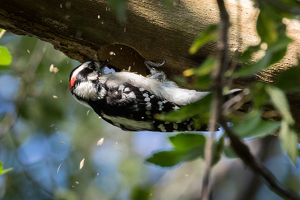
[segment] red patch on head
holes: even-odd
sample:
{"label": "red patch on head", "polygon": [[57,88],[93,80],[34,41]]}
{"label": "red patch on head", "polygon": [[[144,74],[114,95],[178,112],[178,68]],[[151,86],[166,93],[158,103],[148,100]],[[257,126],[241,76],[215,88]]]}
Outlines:
{"label": "red patch on head", "polygon": [[76,79],[76,76],[72,77],[72,78],[69,83],[69,87],[71,91],[73,87]]}

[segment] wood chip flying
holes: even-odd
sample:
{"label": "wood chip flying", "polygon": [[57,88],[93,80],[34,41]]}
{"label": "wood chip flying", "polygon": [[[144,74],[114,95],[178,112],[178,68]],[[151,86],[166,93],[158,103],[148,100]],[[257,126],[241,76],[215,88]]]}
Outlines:
{"label": "wood chip flying", "polygon": [[83,169],[82,168],[84,165],[85,158],[83,158],[80,163],[79,169]]}
{"label": "wood chip flying", "polygon": [[58,173],[61,167],[62,163],[61,163],[58,168],[57,170],[57,174]]}
{"label": "wood chip flying", "polygon": [[54,67],[54,65],[52,63],[49,69],[50,72],[56,73],[60,70],[58,68]]}
{"label": "wood chip flying", "polygon": [[116,53],[112,51],[108,54],[112,55],[116,55]]}
{"label": "wood chip flying", "polygon": [[97,146],[99,146],[103,144],[104,140],[104,138],[102,138],[97,142]]}

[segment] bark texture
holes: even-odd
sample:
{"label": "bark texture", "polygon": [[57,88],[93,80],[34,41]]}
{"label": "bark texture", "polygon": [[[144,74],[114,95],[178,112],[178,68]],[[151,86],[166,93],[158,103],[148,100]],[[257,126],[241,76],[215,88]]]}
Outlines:
{"label": "bark texture", "polygon": [[[145,74],[145,68],[143,64],[144,59],[160,62],[166,60],[164,69],[169,76],[180,74],[183,70],[197,66],[207,56],[214,53],[216,44],[210,44],[201,49],[197,55],[191,56],[188,52],[189,47],[197,36],[209,25],[219,21],[219,15],[217,6],[214,0],[182,1],[174,1],[173,5],[169,7],[159,1],[153,0],[144,1],[138,0],[128,2],[127,23],[121,24],[116,18],[106,1],[96,0],[87,1],[83,0],[62,1],[56,0],[51,1],[33,0],[12,0],[8,1],[0,0],[1,5],[0,12],[0,27],[21,35],[32,36],[51,43],[54,47],[73,59],[83,62],[87,60],[104,60],[108,58],[112,59],[111,64],[120,69],[126,69],[131,65],[135,71]],[[248,2],[240,8],[243,14],[242,23],[242,32],[244,39],[244,46],[260,41],[255,31],[255,22],[258,12]],[[236,24],[231,29],[230,49],[234,51],[238,46]],[[231,11],[231,22],[236,23],[237,5],[233,2],[228,1],[227,5]]]}
{"label": "bark texture", "polygon": [[[198,66],[206,57],[215,53],[215,44],[209,44],[200,49],[196,55],[189,55],[188,49],[198,35],[209,25],[219,21],[219,14],[217,5],[215,0],[174,0],[172,5],[168,6],[156,0],[129,0],[127,7],[127,22],[122,24],[117,20],[108,3],[103,0],[54,0],[50,1],[34,0],[0,0],[0,27],[20,35],[32,36],[53,44],[54,48],[62,52],[71,58],[83,62],[89,60],[104,60],[111,57],[111,65],[119,69],[127,69],[131,65],[131,70],[146,75],[146,69],[143,63],[145,59],[161,63],[165,58],[166,63],[161,69],[171,78],[175,75],[179,75],[186,69]],[[231,56],[238,49],[243,50],[249,45],[258,44],[260,40],[257,34],[255,26],[259,10],[255,8],[250,0],[240,0],[240,6],[237,0],[226,0],[226,5],[232,25],[230,29],[229,47]],[[242,87],[253,80],[272,82],[276,75],[287,68],[297,64],[297,57],[300,51],[300,25],[299,21],[286,20],[288,35],[295,41],[288,47],[288,52],[284,59],[266,71],[247,79],[239,79],[235,81],[234,87]],[[289,95],[293,113],[298,123],[300,122],[300,92]],[[241,37],[242,45],[239,45],[239,36]]]}

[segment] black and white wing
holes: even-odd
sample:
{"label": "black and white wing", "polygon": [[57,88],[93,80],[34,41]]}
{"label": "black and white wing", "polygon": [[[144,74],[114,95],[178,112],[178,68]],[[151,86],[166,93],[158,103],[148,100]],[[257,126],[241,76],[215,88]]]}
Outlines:
{"label": "black and white wing", "polygon": [[179,106],[167,100],[157,96],[152,93],[141,87],[137,87],[131,84],[127,83],[118,87],[112,88],[106,88],[106,93],[105,97],[100,100],[96,102],[91,102],[90,104],[97,114],[101,116],[105,120],[114,125],[126,130],[133,131],[145,130],[152,131],[172,132],[173,131],[191,131],[195,130],[193,127],[193,120],[191,119],[178,123],[166,122],[155,119],[154,116],[156,114],[164,114],[170,111],[179,109]]}

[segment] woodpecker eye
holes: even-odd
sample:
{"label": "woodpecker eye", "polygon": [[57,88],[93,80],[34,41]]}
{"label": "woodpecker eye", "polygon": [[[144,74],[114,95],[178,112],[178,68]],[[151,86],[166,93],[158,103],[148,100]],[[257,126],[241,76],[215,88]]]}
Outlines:
{"label": "woodpecker eye", "polygon": [[96,69],[96,67],[94,63],[95,62],[91,62],[88,66],[89,69],[94,70]]}

